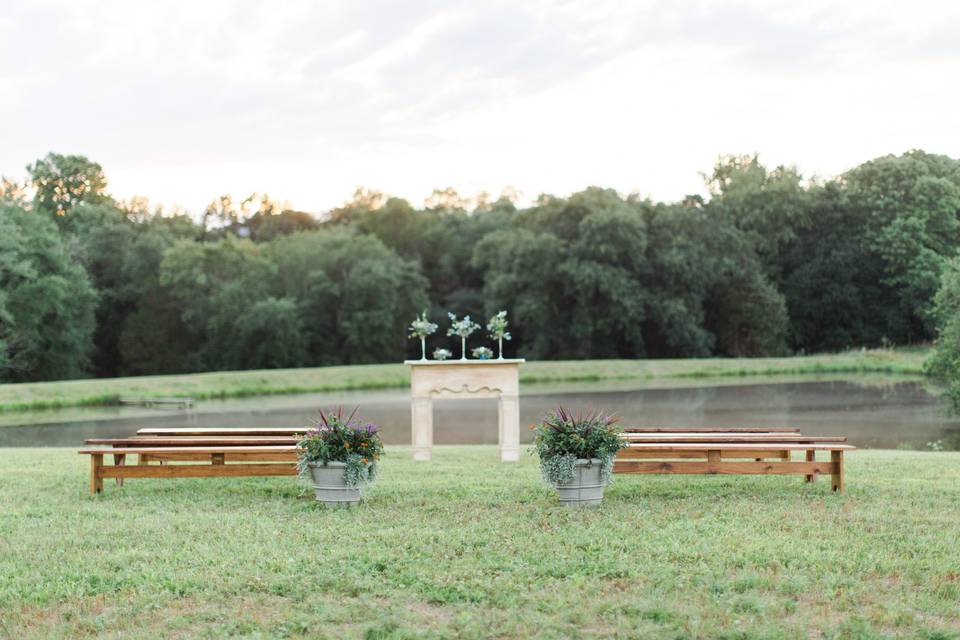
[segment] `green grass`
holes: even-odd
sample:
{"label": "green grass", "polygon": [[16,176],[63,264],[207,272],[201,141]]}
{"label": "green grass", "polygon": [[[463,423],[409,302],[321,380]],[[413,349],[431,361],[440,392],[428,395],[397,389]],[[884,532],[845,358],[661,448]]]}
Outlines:
{"label": "green grass", "polygon": [[[400,388],[409,384],[408,370],[402,363],[294,369],[221,372],[164,376],[151,376],[0,385],[0,411],[24,411],[81,406],[113,405],[122,397],[153,397],[188,396],[197,400],[279,394]],[[714,377],[860,373],[922,374],[922,365],[928,354],[927,349],[899,349],[854,351],[838,354],[776,358],[733,358],[637,360],[540,361],[526,363],[521,369],[521,382],[577,382],[611,380],[646,380]]]}
{"label": "green grass", "polygon": [[411,463],[408,448],[390,448],[380,480],[357,510],[327,510],[301,495],[293,478],[243,479],[129,480],[122,490],[108,482],[104,496],[88,498],[86,459],[66,449],[0,450],[0,637],[157,637],[504,638],[639,637],[664,638],[960,638],[960,552],[960,453],[858,451],[848,457],[848,494],[832,495],[825,480],[810,486],[793,477],[618,476],[599,510],[567,511],[557,505],[554,493],[539,481],[535,460],[526,454],[519,465],[498,464],[494,447],[436,447],[433,463]]}

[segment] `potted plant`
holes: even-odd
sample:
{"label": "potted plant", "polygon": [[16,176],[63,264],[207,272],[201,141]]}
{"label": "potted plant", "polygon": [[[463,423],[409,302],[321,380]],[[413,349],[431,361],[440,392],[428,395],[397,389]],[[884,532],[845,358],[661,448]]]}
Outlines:
{"label": "potted plant", "polygon": [[547,483],[558,489],[560,502],[567,506],[593,506],[601,503],[605,486],[611,483],[614,456],[626,443],[617,424],[617,417],[600,412],[574,415],[561,406],[544,417],[539,424],[534,426],[534,450],[539,457],[542,474]]}
{"label": "potted plant", "polygon": [[466,338],[470,336],[475,330],[480,328],[480,325],[472,321],[469,314],[459,321],[455,314],[447,312],[451,322],[451,326],[448,330],[447,335],[451,337],[455,335],[461,337],[461,360],[467,360],[466,353]]}
{"label": "potted plant", "polygon": [[354,505],[358,503],[365,487],[375,479],[378,469],[378,462],[384,449],[377,426],[358,417],[356,408],[345,420],[343,406],[335,410],[321,411],[319,418],[298,443],[299,453],[298,468],[302,477],[312,479],[316,500],[328,505]]}
{"label": "potted plant", "polygon": [[411,324],[409,328],[410,333],[408,338],[419,338],[421,343],[421,360],[426,360],[425,343],[426,337],[434,333],[437,329],[438,325],[429,321],[426,315],[426,311],[423,311]]}
{"label": "potted plant", "polygon": [[507,314],[507,310],[502,310],[488,320],[487,327],[490,338],[498,342],[498,359],[503,359],[503,353],[502,344],[503,340],[511,341],[511,335],[506,330],[508,323],[506,319]]}

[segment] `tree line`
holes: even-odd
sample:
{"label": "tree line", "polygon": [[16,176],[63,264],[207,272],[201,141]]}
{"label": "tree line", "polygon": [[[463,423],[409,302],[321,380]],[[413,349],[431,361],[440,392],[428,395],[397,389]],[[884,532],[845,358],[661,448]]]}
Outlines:
{"label": "tree line", "polygon": [[[226,196],[214,200],[198,219],[153,208],[143,199],[124,202],[110,197],[102,167],[84,157],[52,154],[29,165],[23,182],[6,179],[0,185],[0,380],[12,381],[395,361],[420,352],[406,337],[406,326],[424,308],[443,328],[447,310],[481,319],[508,309],[513,338],[506,351],[537,359],[746,356],[832,351],[853,347],[907,344],[934,339],[960,294],[938,293],[943,286],[960,287],[954,259],[960,247],[960,160],[912,150],[871,160],[831,180],[808,180],[792,167],[767,168],[754,156],[724,157],[705,178],[708,192],[668,204],[593,186],[565,197],[542,195],[529,207],[518,207],[513,197],[464,199],[452,190],[436,191],[423,207],[363,189],[341,207],[315,217],[259,194],[238,202]],[[440,330],[429,344],[459,350]]]}

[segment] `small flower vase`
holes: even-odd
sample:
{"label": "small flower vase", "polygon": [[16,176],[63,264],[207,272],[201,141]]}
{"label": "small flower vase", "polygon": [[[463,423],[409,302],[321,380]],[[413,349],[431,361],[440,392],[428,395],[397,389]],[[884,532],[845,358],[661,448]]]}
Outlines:
{"label": "small flower vase", "polygon": [[501,360],[503,359],[502,344],[502,337],[498,337],[498,359]]}
{"label": "small flower vase", "polygon": [[421,360],[426,360],[425,347],[425,336],[420,336],[421,346]]}
{"label": "small flower vase", "polygon": [[461,360],[467,360],[465,343],[466,339],[465,337],[461,336]]}

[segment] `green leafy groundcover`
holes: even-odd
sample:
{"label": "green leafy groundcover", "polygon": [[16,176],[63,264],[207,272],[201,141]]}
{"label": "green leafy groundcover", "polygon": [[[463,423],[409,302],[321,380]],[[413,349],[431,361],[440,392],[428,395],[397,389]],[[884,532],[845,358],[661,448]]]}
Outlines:
{"label": "green leafy groundcover", "polygon": [[303,495],[295,478],[129,479],[122,488],[108,482],[101,497],[88,497],[88,461],[71,449],[0,449],[0,638],[184,637],[475,638],[956,638],[960,632],[960,560],[956,540],[960,525],[960,452],[856,451],[847,457],[847,494],[833,495],[825,481],[805,485],[801,478],[772,476],[618,476],[597,510],[567,510],[540,480],[536,457],[524,454],[518,464],[500,464],[495,446],[436,446],[432,463],[413,463],[408,447],[389,447],[379,477],[358,509],[329,510]]}

